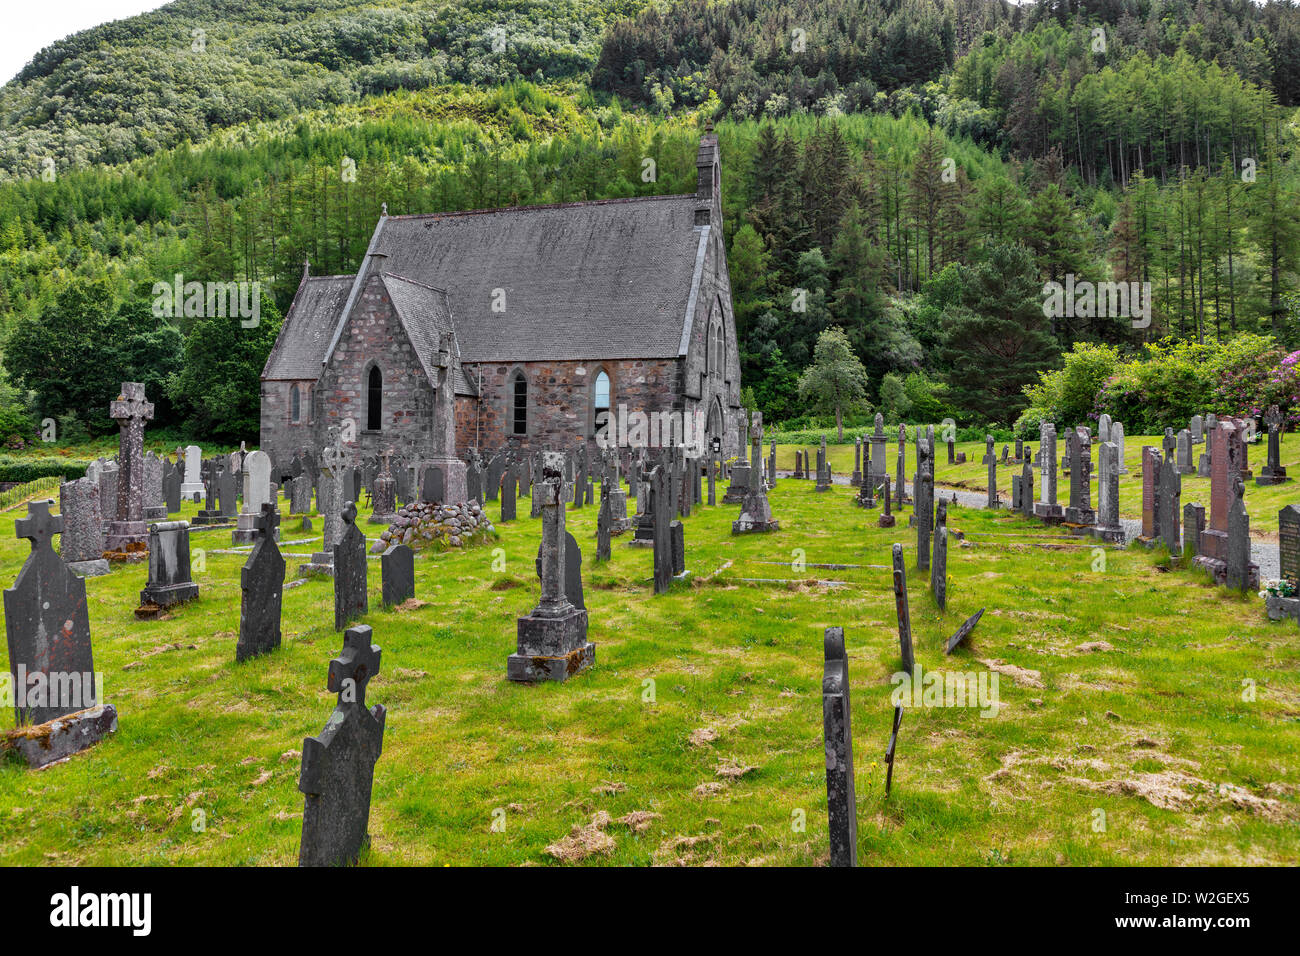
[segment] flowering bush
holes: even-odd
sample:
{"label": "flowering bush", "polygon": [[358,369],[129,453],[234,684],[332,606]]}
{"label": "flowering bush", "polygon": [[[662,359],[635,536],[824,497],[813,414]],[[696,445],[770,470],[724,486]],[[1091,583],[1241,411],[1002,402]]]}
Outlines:
{"label": "flowering bush", "polygon": [[1246,359],[1238,366],[1224,369],[1215,389],[1214,401],[1216,408],[1227,414],[1243,417],[1261,417],[1270,405],[1276,404],[1284,413],[1287,426],[1300,423],[1300,378],[1296,367],[1300,357],[1300,351],[1285,354],[1279,349],[1271,349]]}

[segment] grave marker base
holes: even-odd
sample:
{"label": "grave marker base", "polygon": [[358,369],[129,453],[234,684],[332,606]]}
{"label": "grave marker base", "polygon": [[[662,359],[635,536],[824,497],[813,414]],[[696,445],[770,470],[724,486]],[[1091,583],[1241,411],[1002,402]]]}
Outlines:
{"label": "grave marker base", "polygon": [[40,769],[66,760],[73,755],[87,749],[117,729],[118,715],[112,704],[104,704],[59,717],[41,724],[21,726],[5,734],[4,747],[17,750],[32,769]]}

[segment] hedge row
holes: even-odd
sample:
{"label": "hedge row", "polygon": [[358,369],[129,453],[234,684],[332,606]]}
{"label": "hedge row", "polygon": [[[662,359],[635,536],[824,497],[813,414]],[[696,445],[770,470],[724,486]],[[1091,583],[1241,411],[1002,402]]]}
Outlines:
{"label": "hedge row", "polygon": [[58,458],[26,458],[0,457],[0,482],[12,482],[25,483],[45,477],[62,476],[65,481],[71,481],[85,476],[89,462]]}

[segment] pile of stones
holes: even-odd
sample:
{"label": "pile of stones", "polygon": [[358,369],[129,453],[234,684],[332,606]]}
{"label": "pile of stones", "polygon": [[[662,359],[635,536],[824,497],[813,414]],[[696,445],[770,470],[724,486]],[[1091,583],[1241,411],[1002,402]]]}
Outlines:
{"label": "pile of stones", "polygon": [[432,546],[435,542],[444,546],[463,547],[476,543],[494,532],[493,526],[477,499],[461,504],[442,504],[430,502],[412,502],[397,509],[390,527],[380,535],[380,539],[372,549],[376,553],[382,552],[391,544],[405,544],[417,551]]}

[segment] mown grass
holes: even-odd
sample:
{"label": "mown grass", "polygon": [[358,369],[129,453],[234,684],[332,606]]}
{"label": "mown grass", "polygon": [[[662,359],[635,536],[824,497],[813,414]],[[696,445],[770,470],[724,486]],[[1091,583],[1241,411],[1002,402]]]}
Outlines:
{"label": "mown grass", "polygon": [[[861,862],[868,864],[1295,864],[1300,858],[1300,683],[1297,626],[1267,622],[1259,601],[1231,596],[1192,571],[1164,571],[1167,555],[1137,550],[1099,553],[1015,516],[953,507],[949,522],[974,544],[952,543],[948,611],[939,613],[915,564],[915,534],[906,525],[883,531],[842,486],[817,495],[811,482],[781,481],[771,496],[781,531],[733,538],[734,505],[700,509],[684,523],[691,581],[658,598],[650,592],[651,554],[616,540],[612,562],[594,565],[594,508],[569,512],[569,527],[581,544],[596,666],[564,685],[518,686],[504,680],[517,617],[536,604],[538,521],[522,517],[485,548],[417,557],[417,608],[380,609],[378,563],[371,561],[369,623],[384,656],[367,698],[388,708],[387,732],[375,779],[368,865],[554,864],[546,849],[603,810],[615,821],[637,810],[657,814],[642,831],[614,821],[605,829],[614,845],[586,863],[819,864],[828,860],[820,689],[823,628],[844,626],[850,655]],[[0,767],[0,862],[7,864],[294,864],[303,802],[296,787],[302,738],[320,732],[334,701],[324,688],[328,660],[339,651],[329,582],[314,581],[285,592],[283,648],[244,665],[234,663],[242,556],[227,553],[229,530],[193,530],[193,546],[204,551],[200,599],[159,621],[139,622],[132,615],[147,570],[139,564],[87,581],[96,660],[121,719],[117,735],[66,763],[37,773],[11,761]],[[890,573],[880,568],[798,569],[765,562],[887,565],[894,540],[906,549],[917,660],[924,670],[984,671],[984,660],[1040,673],[999,678],[1001,711],[991,719],[970,708],[912,707],[903,722],[892,796],[886,801],[881,754],[888,740],[898,648]],[[13,537],[13,513],[0,518],[0,575],[12,582],[28,546]],[[968,648],[944,659],[943,641],[979,607],[988,608]],[[317,542],[300,543],[286,518],[284,551],[307,553]],[[789,583],[742,585],[740,578],[788,579]],[[1243,700],[1244,680],[1256,682],[1257,698]]]}

